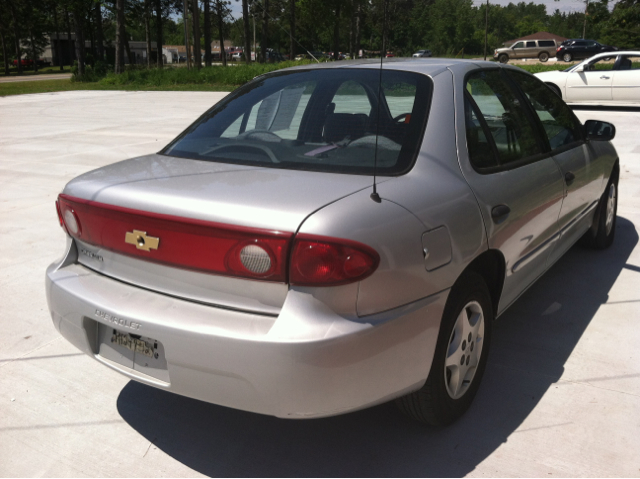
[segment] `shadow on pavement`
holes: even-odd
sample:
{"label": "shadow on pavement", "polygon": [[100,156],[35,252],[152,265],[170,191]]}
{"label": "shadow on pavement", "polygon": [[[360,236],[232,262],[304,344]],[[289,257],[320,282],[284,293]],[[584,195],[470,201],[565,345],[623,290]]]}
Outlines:
{"label": "shadow on pavement", "polygon": [[161,450],[192,469],[209,476],[463,476],[471,471],[505,442],[534,409],[543,395],[563,374],[565,363],[600,306],[608,300],[608,293],[638,242],[638,235],[631,221],[618,217],[615,246],[604,252],[574,247],[500,318],[496,325],[489,364],[476,400],[466,415],[452,426],[442,429],[426,428],[407,419],[398,412],[392,403],[337,417],[302,421],[284,420],[230,409],[175,395],[131,381],[121,392],[117,403],[119,414],[136,430]]}

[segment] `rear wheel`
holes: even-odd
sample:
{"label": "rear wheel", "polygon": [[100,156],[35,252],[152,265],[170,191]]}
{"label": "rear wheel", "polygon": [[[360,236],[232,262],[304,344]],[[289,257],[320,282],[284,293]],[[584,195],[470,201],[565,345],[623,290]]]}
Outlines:
{"label": "rear wheel", "polygon": [[549,54],[546,52],[541,52],[538,57],[541,62],[547,62],[549,58]]}
{"label": "rear wheel", "polygon": [[453,287],[445,307],[435,352],[429,375],[423,387],[417,391],[398,399],[396,403],[401,411],[417,421],[434,426],[442,426],[452,423],[464,414],[471,404],[478,390],[486,365],[490,343],[493,313],[489,291],[482,277],[475,273],[465,273]]}
{"label": "rear wheel", "polygon": [[572,61],[573,57],[573,55],[572,54],[567,52],[568,53],[564,53],[562,57],[565,62],[569,62]]}
{"label": "rear wheel", "polygon": [[499,55],[498,60],[500,63],[507,63],[509,59],[508,55],[504,54],[500,54],[502,55]]}

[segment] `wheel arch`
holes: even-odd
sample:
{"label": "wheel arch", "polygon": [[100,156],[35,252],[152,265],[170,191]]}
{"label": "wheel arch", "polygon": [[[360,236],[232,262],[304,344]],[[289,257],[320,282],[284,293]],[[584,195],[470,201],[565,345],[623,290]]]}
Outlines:
{"label": "wheel arch", "polygon": [[506,264],[504,256],[499,250],[493,249],[488,249],[475,258],[464,270],[460,276],[461,277],[467,272],[471,271],[480,275],[484,280],[489,290],[491,298],[494,318],[497,317],[499,303],[503,289],[506,269]]}

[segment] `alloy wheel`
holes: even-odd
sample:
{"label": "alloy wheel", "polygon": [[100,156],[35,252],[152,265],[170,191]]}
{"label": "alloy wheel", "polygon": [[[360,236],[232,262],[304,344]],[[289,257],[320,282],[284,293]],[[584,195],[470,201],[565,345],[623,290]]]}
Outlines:
{"label": "alloy wheel", "polygon": [[611,184],[609,188],[606,211],[606,222],[605,220],[606,235],[608,236],[611,232],[613,225],[615,212],[616,200],[617,200],[616,193],[616,188],[615,184]]}

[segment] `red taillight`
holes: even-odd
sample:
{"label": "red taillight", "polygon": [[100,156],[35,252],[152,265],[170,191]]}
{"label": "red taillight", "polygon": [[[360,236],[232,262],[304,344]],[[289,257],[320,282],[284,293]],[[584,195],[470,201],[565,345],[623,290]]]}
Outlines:
{"label": "red taillight", "polygon": [[[67,222],[67,229],[71,235],[87,243],[144,260],[189,269],[229,276],[245,277],[278,282],[287,282],[287,261],[292,234],[287,232],[273,231],[237,226],[136,210],[60,195],[59,205],[64,221],[67,210],[73,214],[78,224],[78,232],[71,231]],[[146,242],[127,241],[127,237],[143,233],[146,238],[153,238],[155,247],[143,249]]]}
{"label": "red taillight", "polygon": [[55,203],[60,226],[62,227],[65,232],[66,232],[66,227],[65,227],[61,211],[59,202],[57,199]]}
{"label": "red taillight", "polygon": [[321,237],[303,234],[299,234],[295,238],[291,260],[289,280],[292,285],[309,286],[334,286],[346,284],[364,279],[373,273],[379,264],[379,255],[375,250],[364,244],[347,240]]}

